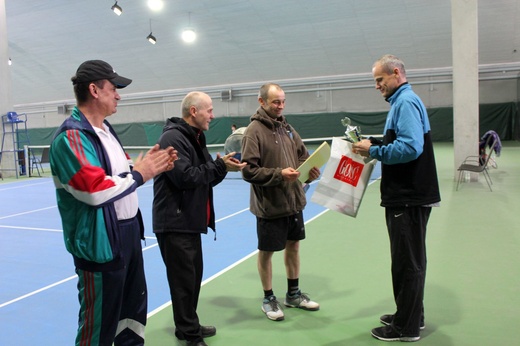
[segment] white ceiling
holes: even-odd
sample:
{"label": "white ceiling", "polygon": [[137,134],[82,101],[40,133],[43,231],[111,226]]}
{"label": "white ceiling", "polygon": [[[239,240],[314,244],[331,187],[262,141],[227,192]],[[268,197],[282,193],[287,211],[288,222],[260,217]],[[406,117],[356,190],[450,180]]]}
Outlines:
{"label": "white ceiling", "polygon": [[[5,0],[6,4],[9,55],[13,63],[11,67],[13,105],[20,104],[73,99],[70,79],[81,62],[90,59],[106,59],[121,75],[134,79],[132,85],[123,92],[131,93],[290,79],[363,73],[370,72],[373,61],[385,53],[396,54],[404,60],[408,69],[451,67],[451,0],[165,0],[162,12],[152,12],[147,5],[147,0],[118,0],[124,12],[119,18],[110,9],[115,0]],[[479,0],[479,64],[520,63],[520,0]],[[195,44],[182,43],[180,32],[190,23],[199,36]],[[150,18],[153,34],[158,39],[155,46],[145,39],[150,32]]]}

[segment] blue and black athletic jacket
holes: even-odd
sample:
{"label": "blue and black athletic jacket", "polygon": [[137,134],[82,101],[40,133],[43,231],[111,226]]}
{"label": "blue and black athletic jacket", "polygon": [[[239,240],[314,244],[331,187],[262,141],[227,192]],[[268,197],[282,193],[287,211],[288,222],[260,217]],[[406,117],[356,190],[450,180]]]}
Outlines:
{"label": "blue and black athletic jacket", "polygon": [[419,97],[415,94],[409,84],[405,83],[398,88],[387,100],[391,106],[385,124],[383,142],[370,146],[370,156],[381,161],[382,167],[381,191],[382,207],[421,206],[431,205],[440,202],[440,197],[437,174],[429,121],[426,109]]}

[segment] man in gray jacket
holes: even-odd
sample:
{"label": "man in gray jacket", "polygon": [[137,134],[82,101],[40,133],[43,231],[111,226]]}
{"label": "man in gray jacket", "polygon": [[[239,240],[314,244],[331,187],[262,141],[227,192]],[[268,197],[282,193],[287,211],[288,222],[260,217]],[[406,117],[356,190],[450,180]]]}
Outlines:
{"label": "man in gray jacket", "polygon": [[[284,305],[311,311],[319,310],[319,304],[311,300],[307,294],[301,292],[299,285],[300,264],[299,249],[300,240],[306,238],[302,211],[307,203],[302,184],[298,179],[300,173],[295,169],[310,156],[299,135],[287,122],[282,114],[285,104],[285,93],[279,85],[270,83],[261,86],[258,100],[261,106],[251,118],[251,122],[245,132],[242,142],[242,161],[247,164],[242,171],[244,180],[251,184],[250,210],[257,218],[258,252],[258,269],[264,292],[262,310],[270,320],[279,321],[284,319],[284,314],[273,291],[272,282],[272,256],[275,251],[285,250],[285,263],[288,285]],[[319,169],[315,167],[309,173],[309,182],[318,178],[320,173]]]}

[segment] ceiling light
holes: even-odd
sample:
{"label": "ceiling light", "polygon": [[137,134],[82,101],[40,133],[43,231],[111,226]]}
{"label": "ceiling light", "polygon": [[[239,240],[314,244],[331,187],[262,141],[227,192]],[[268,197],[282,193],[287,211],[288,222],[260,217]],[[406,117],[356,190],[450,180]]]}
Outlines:
{"label": "ceiling light", "polygon": [[192,43],[196,38],[196,34],[194,30],[190,28],[188,28],[184,30],[182,34],[182,38],[185,42],[190,43]]}
{"label": "ceiling light", "polygon": [[147,3],[148,7],[152,10],[154,11],[158,11],[162,10],[162,9],[164,5],[163,0],[148,0]]}
{"label": "ceiling light", "polygon": [[155,44],[157,40],[156,39],[154,35],[153,36],[151,32],[147,37],[148,41],[153,44]]}
{"label": "ceiling light", "polygon": [[122,9],[117,3],[117,0],[114,5],[110,8],[113,10],[115,14],[119,16],[121,15],[123,10]]}
{"label": "ceiling light", "polygon": [[182,38],[185,42],[190,43],[192,43],[196,38],[196,34],[194,30],[194,29],[191,28],[191,12],[189,12],[189,24],[188,28],[184,29],[184,30],[182,33]]}
{"label": "ceiling light", "polygon": [[151,19],[150,20],[150,33],[147,37],[147,39],[150,43],[155,44],[156,44],[156,37],[152,34],[152,30]]}

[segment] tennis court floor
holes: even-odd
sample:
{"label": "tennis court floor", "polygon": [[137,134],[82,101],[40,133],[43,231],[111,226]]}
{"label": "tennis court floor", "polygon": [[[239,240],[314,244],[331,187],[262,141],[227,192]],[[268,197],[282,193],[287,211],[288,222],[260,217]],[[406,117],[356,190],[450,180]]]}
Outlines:
{"label": "tennis court floor", "polygon": [[[217,326],[217,335],[206,340],[209,345],[370,345],[385,344],[370,337],[370,329],[379,326],[379,315],[393,312],[388,239],[384,222],[384,210],[379,205],[379,181],[369,187],[357,218],[348,217],[322,208],[310,202],[305,212],[307,236],[301,247],[301,288],[322,305],[317,312],[285,309],[286,320],[279,322],[269,321],[260,310],[262,291],[256,268],[256,238],[254,218],[248,210],[249,186],[238,177],[231,177],[216,188],[217,241],[211,233],[204,237],[205,274],[199,307],[200,322]],[[426,326],[419,345],[517,345],[514,331],[520,321],[517,311],[520,307],[520,239],[516,214],[520,209],[520,145],[506,142],[496,168],[489,171],[494,184],[491,193],[483,179],[476,183],[465,183],[455,192],[452,143],[435,144],[442,198],[441,207],[433,209],[427,234],[428,260],[425,298]],[[64,248],[51,178],[21,178],[0,184],[0,236],[0,345],[73,345],[77,320],[76,282],[72,260]],[[163,264],[151,230],[151,183],[139,188],[140,203],[146,223],[148,240],[143,245],[149,293],[149,317],[146,332],[146,345],[184,345],[173,336],[172,314]],[[287,287],[281,252],[274,257],[274,291],[281,299]]]}

